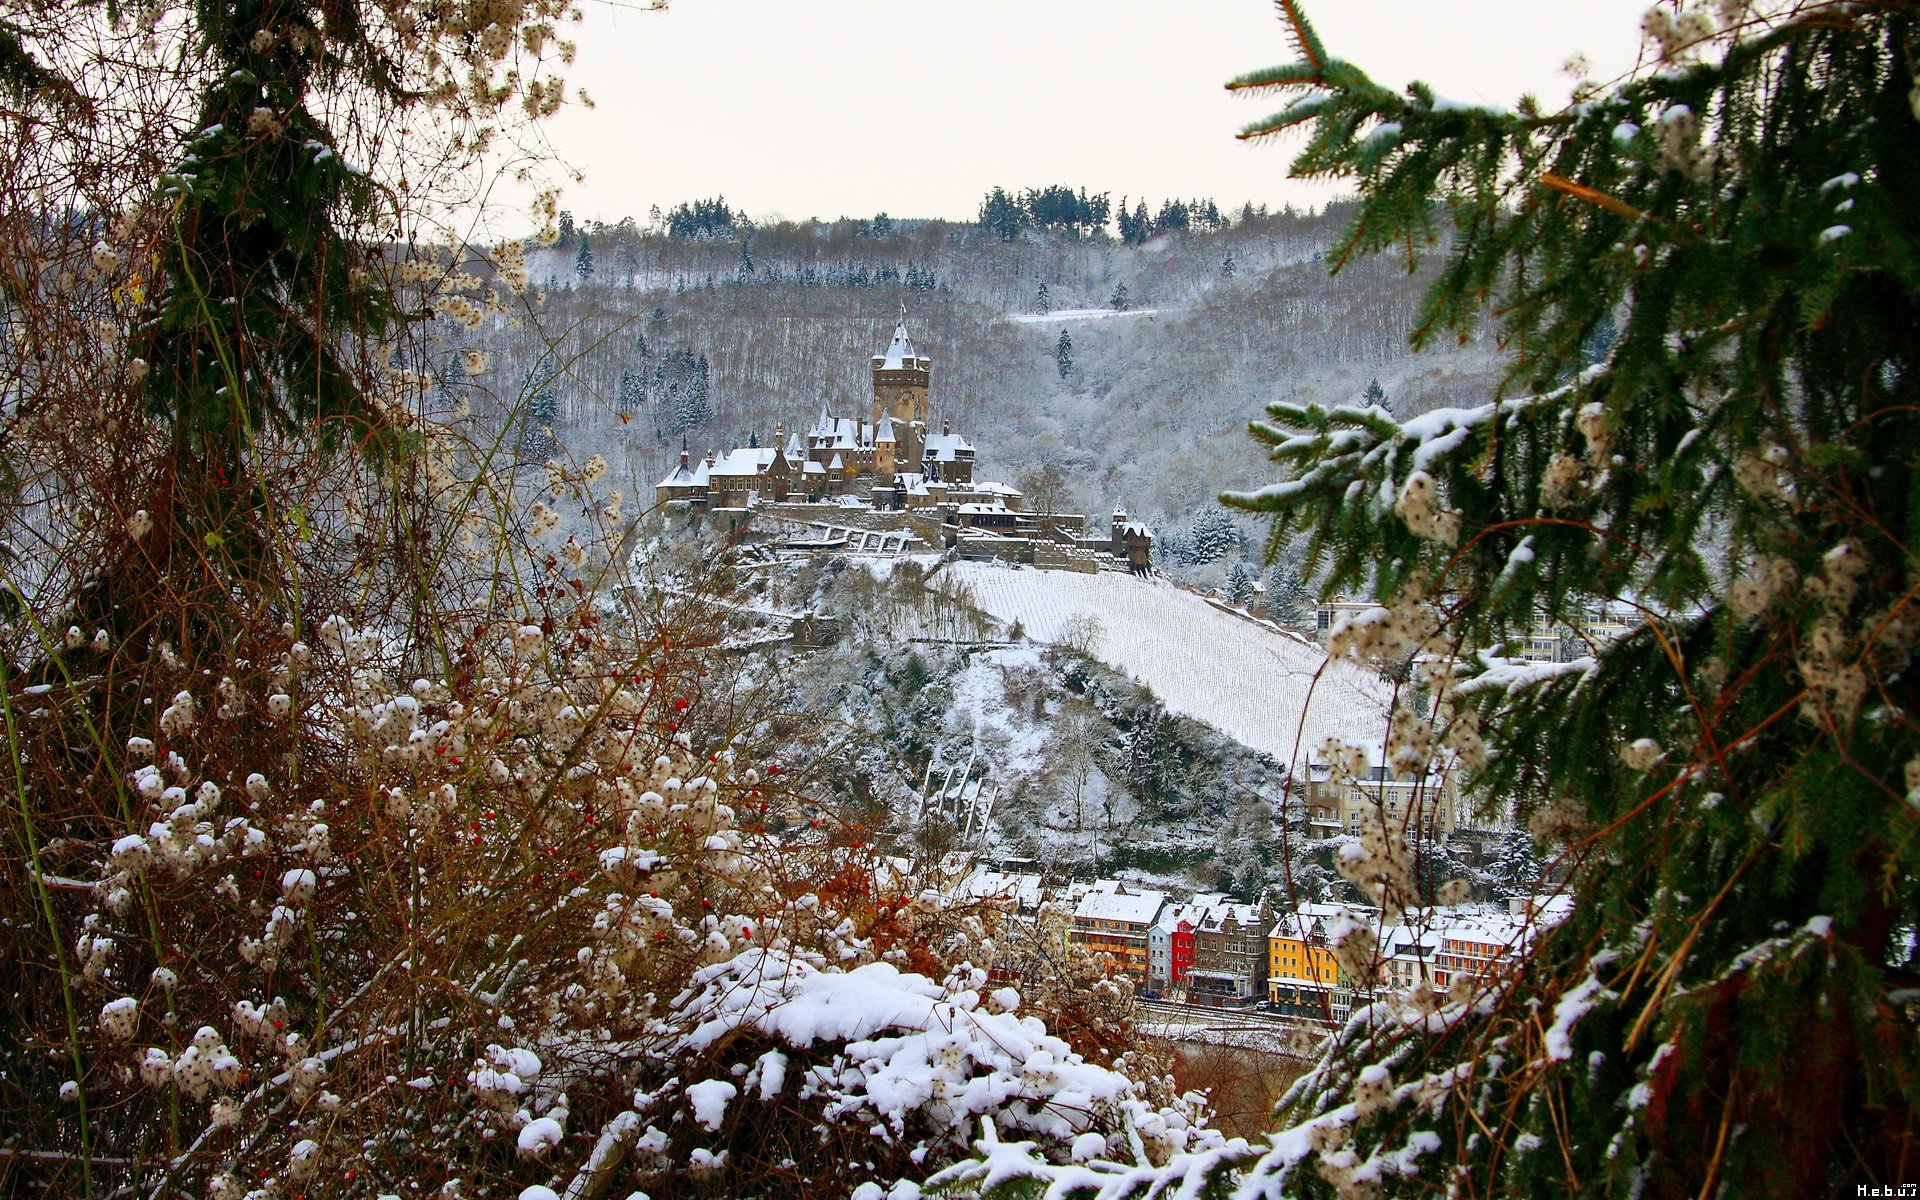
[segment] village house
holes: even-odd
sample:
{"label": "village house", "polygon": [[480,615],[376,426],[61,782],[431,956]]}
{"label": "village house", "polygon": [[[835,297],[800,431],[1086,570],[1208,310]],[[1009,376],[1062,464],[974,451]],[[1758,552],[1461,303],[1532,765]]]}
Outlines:
{"label": "village house", "polygon": [[1075,906],[1069,940],[1093,953],[1111,956],[1116,972],[1126,974],[1142,987],[1147,984],[1149,963],[1148,934],[1168,900],[1164,892],[1149,890],[1129,891],[1124,884],[1115,882],[1109,890],[1098,887],[1085,893]]}
{"label": "village house", "polygon": [[1433,840],[1447,838],[1461,822],[1457,772],[1395,772],[1383,765],[1371,764],[1362,779],[1338,779],[1329,764],[1314,761],[1308,765],[1303,800],[1309,830],[1318,837],[1358,836],[1369,822],[1385,822],[1388,828]]}
{"label": "village house", "polygon": [[1207,906],[1194,929],[1194,964],[1186,975],[1188,1002],[1216,1007],[1249,1007],[1267,996],[1268,937],[1273,921],[1264,900],[1259,906],[1228,899]]}
{"label": "village house", "polygon": [[1147,987],[1150,992],[1160,996],[1174,995],[1183,987],[1194,962],[1194,930],[1204,908],[1199,902],[1168,904],[1149,931],[1149,963]]}
{"label": "village house", "polygon": [[1337,982],[1337,965],[1332,951],[1331,930],[1333,921],[1348,910],[1339,904],[1306,902],[1293,912],[1281,912],[1268,935],[1268,1002],[1281,1011],[1307,1017],[1324,1017],[1328,999]]}

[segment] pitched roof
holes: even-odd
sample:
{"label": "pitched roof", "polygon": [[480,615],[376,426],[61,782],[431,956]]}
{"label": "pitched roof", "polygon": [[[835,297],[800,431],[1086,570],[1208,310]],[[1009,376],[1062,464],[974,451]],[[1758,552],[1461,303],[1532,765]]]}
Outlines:
{"label": "pitched roof", "polygon": [[982,898],[1003,898],[1014,899],[1024,908],[1035,908],[1046,896],[1038,873],[1008,873],[981,867],[963,880],[956,889],[961,895]]}
{"label": "pitched roof", "polygon": [[1166,900],[1165,894],[1157,891],[1145,891],[1130,893],[1097,890],[1087,892],[1081,899],[1074,912],[1075,918],[1120,921],[1148,925],[1154,921]]}
{"label": "pitched roof", "polygon": [[973,454],[975,448],[961,434],[944,433],[930,434],[926,440],[925,457],[933,460],[950,462],[955,460],[957,453]]}
{"label": "pitched roof", "polygon": [[778,452],[772,448],[754,447],[739,447],[731,450],[717,459],[710,471],[711,475],[741,476],[762,474],[773,461]]}
{"label": "pitched roof", "polygon": [[1169,903],[1161,910],[1154,927],[1169,933],[1176,932],[1180,923],[1185,922],[1191,927],[1197,925],[1201,913],[1199,905],[1191,903],[1185,904]]}
{"label": "pitched roof", "polygon": [[894,370],[902,369],[910,365],[908,361],[919,357],[910,339],[903,320],[896,328],[888,347],[883,356],[883,369]]}
{"label": "pitched roof", "polygon": [[1196,922],[1196,930],[1206,932],[1219,932],[1230,917],[1240,928],[1248,930],[1260,930],[1264,924],[1259,906],[1228,900],[1207,906],[1200,920]]}
{"label": "pitched roof", "polygon": [[668,476],[655,485],[659,488],[684,487],[691,487],[696,485],[695,477],[683,455],[683,459]]}

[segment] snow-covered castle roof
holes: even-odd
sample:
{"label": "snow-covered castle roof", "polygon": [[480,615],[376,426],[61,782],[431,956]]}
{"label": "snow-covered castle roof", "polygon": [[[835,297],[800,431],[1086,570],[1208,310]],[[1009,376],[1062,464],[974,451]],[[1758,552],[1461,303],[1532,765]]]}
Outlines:
{"label": "snow-covered castle roof", "polygon": [[930,460],[953,463],[958,455],[971,455],[974,451],[974,446],[961,435],[949,431],[936,434],[928,434],[925,445],[925,457]]}
{"label": "snow-covered castle roof", "polygon": [[908,334],[903,318],[896,328],[881,362],[882,369],[893,370],[917,367],[923,365]]}

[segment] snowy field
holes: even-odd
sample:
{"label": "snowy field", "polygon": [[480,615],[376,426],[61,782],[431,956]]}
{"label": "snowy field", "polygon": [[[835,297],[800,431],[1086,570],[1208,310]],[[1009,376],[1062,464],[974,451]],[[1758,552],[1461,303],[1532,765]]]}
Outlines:
{"label": "snowy field", "polygon": [[1144,308],[1121,310],[1106,308],[1087,308],[1083,309],[1063,309],[1053,310],[1045,314],[1028,313],[1007,315],[1005,319],[1018,323],[1044,324],[1060,321],[1077,321],[1146,316],[1156,315],[1163,310],[1156,308]]}
{"label": "snowy field", "polygon": [[1092,616],[1102,629],[1093,656],[1148,686],[1169,710],[1205,722],[1247,746],[1286,763],[1310,756],[1329,735],[1378,746],[1384,735],[1389,689],[1374,672],[1348,662],[1329,661],[1318,648],[1221,610],[1163,580],[1144,580],[1111,571],[1091,575],[956,561],[933,578],[964,582],[975,604],[1002,622],[1019,621],[1031,639],[1058,642],[1075,616]]}

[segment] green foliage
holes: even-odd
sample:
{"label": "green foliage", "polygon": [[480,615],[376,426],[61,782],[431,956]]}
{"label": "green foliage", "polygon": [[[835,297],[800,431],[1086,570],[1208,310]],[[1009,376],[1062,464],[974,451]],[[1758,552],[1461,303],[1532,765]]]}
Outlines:
{"label": "green foliage", "polygon": [[[1279,0],[1300,61],[1228,85],[1297,97],[1242,137],[1303,132],[1293,174],[1351,179],[1363,200],[1331,263],[1394,247],[1412,268],[1445,230],[1444,257],[1411,338],[1473,337],[1491,309],[1512,359],[1504,387],[1485,403],[1407,418],[1351,404],[1274,404],[1254,427],[1281,478],[1227,502],[1272,516],[1274,551],[1307,534],[1309,574],[1328,591],[1370,591],[1385,608],[1349,645],[1386,664],[1413,653],[1449,739],[1479,720],[1491,756],[1476,782],[1521,811],[1573,902],[1515,968],[1447,997],[1417,992],[1363,1006],[1282,1104],[1287,1128],[1243,1162],[1194,1155],[1158,1167],[995,1169],[1086,1194],[1605,1196],[1843,1196],[1909,1181],[1920,1154],[1920,948],[1920,684],[1912,665],[1920,622],[1920,156],[1914,155],[1920,4],[1717,4],[1655,8],[1646,19],[1650,68],[1557,114],[1448,104],[1420,83],[1394,93],[1327,52],[1295,0]],[[1637,624],[1573,664],[1525,664],[1494,656],[1542,620],[1579,629],[1598,603],[1631,609]]]}
{"label": "green foliage", "polygon": [[1105,227],[1109,219],[1110,207],[1108,193],[1089,195],[1085,188],[1076,191],[1063,185],[1051,185],[1040,189],[1027,189],[1015,195],[998,186],[984,196],[979,211],[979,223],[1004,241],[1012,241],[1028,228],[1089,236]]}
{"label": "green foliage", "polygon": [[550,356],[543,356],[530,373],[525,386],[526,399],[521,414],[520,454],[523,460],[535,463],[543,463],[556,458],[561,450],[554,431],[559,422],[557,398],[554,387],[559,371]]}
{"label": "green foliage", "polygon": [[[259,40],[260,13],[203,12],[202,49],[209,83],[201,95],[197,126],[175,173],[160,184],[172,206],[171,235],[160,247],[154,320],[147,326],[150,406],[172,426],[177,449],[209,474],[218,469],[237,481],[249,432],[272,424],[288,430],[316,428],[324,445],[336,444],[376,419],[353,366],[341,356],[354,335],[379,338],[403,321],[392,293],[378,283],[366,245],[357,235],[375,218],[382,197],[371,180],[336,153],[333,130],[307,106],[317,90],[356,64],[321,58],[315,17],[294,5],[285,15],[295,28],[309,27],[314,49],[297,47],[292,37]],[[270,111],[273,121],[260,129],[257,111]]]}
{"label": "green foliage", "polygon": [[1266,581],[1266,608],[1268,617],[1283,625],[1297,629],[1310,629],[1315,625],[1317,613],[1312,595],[1297,569],[1282,559],[1275,563],[1268,573]]}
{"label": "green foliage", "polygon": [[1420,647],[1439,656],[1522,638],[1537,619],[1575,623],[1599,601],[1637,606],[1642,625],[1597,652],[1592,668],[1511,693],[1492,678],[1459,689],[1487,719],[1496,757],[1482,782],[1520,803],[1569,869],[1576,909],[1500,997],[1438,1035],[1356,1032],[1296,1097],[1291,1116],[1307,1121],[1352,1101],[1362,1064],[1471,1075],[1474,1138],[1452,1117],[1396,1103],[1354,1135],[1360,1158],[1412,1124],[1440,1135],[1440,1155],[1488,1190],[1516,1194],[1688,1193],[1785,1194],[1897,1182],[1920,1134],[1920,1088],[1909,938],[1920,858],[1914,648],[1920,473],[1920,277],[1911,3],[1860,11],[1804,4],[1708,38],[1705,12],[1649,19],[1660,67],[1557,114],[1448,105],[1419,84],[1396,94],[1328,55],[1295,3],[1281,4],[1302,61],[1228,85],[1301,96],[1242,137],[1306,129],[1294,173],[1352,178],[1364,199],[1332,262],[1397,246],[1411,263],[1447,222],[1448,251],[1412,339],[1472,335],[1495,298],[1512,364],[1502,396],[1401,421],[1367,407],[1277,403],[1252,430],[1281,469],[1279,482],[1228,501],[1272,516],[1275,547],[1302,531],[1328,587],[1437,606],[1446,626]]}
{"label": "green foliage", "polygon": [[1202,565],[1220,560],[1236,552],[1239,544],[1239,532],[1232,517],[1222,509],[1209,506],[1198,512],[1181,543],[1181,561],[1186,565]]}
{"label": "green foliage", "polygon": [[1002,242],[1012,242],[1028,224],[1030,219],[1024,208],[1002,188],[995,187],[983,201],[979,213],[979,224],[992,231]]}
{"label": "green foliage", "polygon": [[36,94],[48,94],[62,98],[66,102],[79,105],[79,98],[71,83],[57,72],[44,66],[23,43],[21,30],[10,22],[0,21],[0,91],[17,102]]}
{"label": "green foliage", "polygon": [[665,220],[668,236],[679,238],[722,238],[732,236],[744,222],[744,214],[736,212],[729,207],[723,196],[676,205],[666,216]]}

